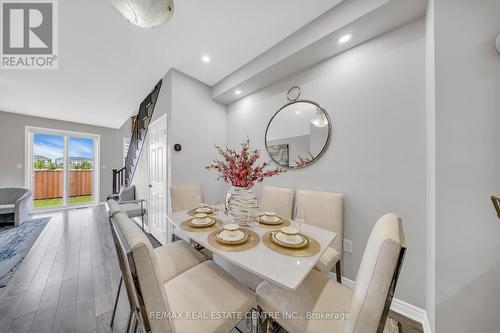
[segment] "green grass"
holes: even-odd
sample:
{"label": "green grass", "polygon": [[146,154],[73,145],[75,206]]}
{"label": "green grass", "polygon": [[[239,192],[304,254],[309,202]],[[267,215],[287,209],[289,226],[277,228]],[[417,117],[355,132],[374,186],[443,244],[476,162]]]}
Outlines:
{"label": "green grass", "polygon": [[[62,206],[63,204],[63,199],[61,198],[56,198],[52,199],[48,199],[36,200],[34,202],[34,207],[37,208],[53,207],[58,206]],[[93,202],[93,198],[92,194],[87,196],[83,196],[73,197],[69,198],[69,203],[72,204],[77,204],[88,203]]]}
{"label": "green grass", "polygon": [[71,197],[69,199],[70,204],[74,204],[83,203],[93,202],[93,196],[91,195],[87,195],[89,196],[85,196]]}
{"label": "green grass", "polygon": [[56,206],[60,206],[64,203],[63,202],[62,198],[56,198],[54,199],[50,199],[34,200],[34,207],[37,208],[49,207]]}

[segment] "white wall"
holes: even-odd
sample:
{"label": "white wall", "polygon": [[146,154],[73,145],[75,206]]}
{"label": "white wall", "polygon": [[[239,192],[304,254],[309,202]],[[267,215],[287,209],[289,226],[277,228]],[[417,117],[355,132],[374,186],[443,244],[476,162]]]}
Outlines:
{"label": "white wall", "polygon": [[222,145],[226,143],[226,109],[224,105],[214,102],[211,98],[211,91],[210,87],[176,70],[168,72],[172,77],[172,114],[170,121],[168,140],[171,147],[177,143],[182,144],[182,151],[176,152],[171,149],[172,163],[171,180],[173,185],[199,184],[202,189],[202,194],[205,201],[211,203],[224,200],[224,195],[229,186],[216,180],[216,174],[205,169],[216,155],[214,144]]}
{"label": "white wall", "polygon": [[435,2],[436,115],[437,166],[436,171],[437,182],[436,281],[437,293],[436,332],[499,332],[500,323],[500,225],[489,199],[490,194],[500,195],[500,55],[495,50],[494,44],[496,36],[500,33],[500,0],[471,1],[467,0],[440,0]]}
{"label": "white wall", "polygon": [[253,147],[264,150],[264,134],[268,120],[286,101],[286,92],[292,85],[299,85],[302,90],[302,97],[316,101],[328,111],[333,121],[333,135],[331,143],[325,154],[319,161],[304,169],[289,172],[264,182],[270,185],[296,187],[345,193],[345,238],[353,240],[353,254],[344,254],[343,269],[344,275],[351,279],[355,278],[368,237],[378,217],[390,211],[396,212],[402,216],[407,239],[408,251],[395,297],[423,308],[425,303],[425,251],[426,192],[425,86],[424,21],[420,20],[362,45],[271,86],[230,105],[228,109],[227,137],[229,146],[236,147],[248,134]]}

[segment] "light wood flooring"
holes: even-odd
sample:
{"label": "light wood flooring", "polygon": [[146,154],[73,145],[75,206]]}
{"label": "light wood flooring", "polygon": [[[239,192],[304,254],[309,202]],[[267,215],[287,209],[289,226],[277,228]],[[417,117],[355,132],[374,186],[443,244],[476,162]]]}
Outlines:
{"label": "light wood flooring", "polygon": [[[39,333],[50,332],[64,333],[77,332],[124,332],[128,314],[128,304],[124,288],[119,301],[114,330],[109,327],[111,315],[120,275],[110,228],[103,207],[98,207],[69,210],[39,214],[33,217],[52,216],[51,221],[47,225],[6,287],[0,289],[0,332],[22,333],[27,332]],[[402,323],[402,333],[422,333],[421,325],[397,314],[390,314]]]}

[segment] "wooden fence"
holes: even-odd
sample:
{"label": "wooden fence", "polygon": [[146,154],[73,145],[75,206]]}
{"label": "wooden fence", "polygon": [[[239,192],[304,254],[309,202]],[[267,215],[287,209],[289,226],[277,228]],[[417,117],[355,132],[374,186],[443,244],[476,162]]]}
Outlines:
{"label": "wooden fence", "polygon": [[[58,198],[63,197],[63,170],[34,170],[34,200]],[[78,170],[69,170],[69,196],[74,197],[79,196],[92,195],[93,175],[93,170]]]}

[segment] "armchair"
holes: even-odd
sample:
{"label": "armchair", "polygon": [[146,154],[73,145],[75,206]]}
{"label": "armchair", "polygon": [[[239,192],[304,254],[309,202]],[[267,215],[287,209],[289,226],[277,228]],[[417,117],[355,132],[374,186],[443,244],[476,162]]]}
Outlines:
{"label": "armchair", "polygon": [[0,214],[14,214],[14,222],[15,226],[18,226],[28,218],[28,211],[29,199],[32,194],[31,190],[23,188],[0,188]]}

